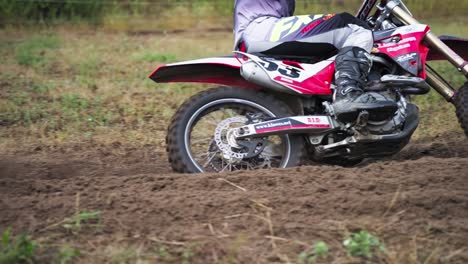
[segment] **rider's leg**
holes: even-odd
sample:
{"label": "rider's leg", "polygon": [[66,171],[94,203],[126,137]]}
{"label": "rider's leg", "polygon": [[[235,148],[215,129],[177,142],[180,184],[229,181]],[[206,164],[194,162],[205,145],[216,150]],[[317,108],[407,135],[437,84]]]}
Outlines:
{"label": "rider's leg", "polygon": [[[363,87],[372,66],[372,62],[369,53],[373,45],[373,36],[371,30],[363,27],[360,20],[348,14],[340,14],[341,19],[347,23],[349,23],[347,28],[348,32],[341,31],[342,36],[342,40],[336,42],[338,48],[341,48],[335,60],[336,68],[335,80],[336,86],[333,107],[336,115],[339,120],[346,122],[351,122],[355,120],[360,111],[365,110],[372,113],[374,119],[383,120],[393,116],[397,108],[396,103],[389,100],[383,100],[382,97],[377,97],[372,93],[364,93]],[[338,41],[341,38],[337,37]]]}
{"label": "rider's leg", "polygon": [[371,67],[371,62],[367,51],[359,47],[353,47],[351,46],[341,49],[335,60],[336,66],[335,82],[337,87],[335,89],[333,106],[336,117],[343,122],[351,122],[355,120],[360,112],[365,110],[369,112],[373,120],[381,121],[393,116],[397,109],[396,103],[389,100],[385,100],[373,93],[365,93],[362,88]]}
{"label": "rider's leg", "polygon": [[[361,110],[380,111],[378,119],[385,119],[391,116],[396,110],[396,105],[393,101],[379,100],[370,94],[363,93],[363,85],[371,67],[370,52],[373,45],[373,37],[372,32],[364,22],[347,13],[315,16],[300,16],[281,18],[261,18],[252,22],[244,33],[244,37],[248,46],[250,42],[255,42],[256,49],[251,52],[274,53],[283,43],[298,42],[317,44],[326,51],[326,45],[339,49],[336,59],[336,84],[334,106],[335,113],[339,119],[345,122],[352,122]],[[299,51],[303,55],[308,55],[309,51]],[[327,53],[320,51],[316,55]],[[314,48],[311,52],[317,52]]]}

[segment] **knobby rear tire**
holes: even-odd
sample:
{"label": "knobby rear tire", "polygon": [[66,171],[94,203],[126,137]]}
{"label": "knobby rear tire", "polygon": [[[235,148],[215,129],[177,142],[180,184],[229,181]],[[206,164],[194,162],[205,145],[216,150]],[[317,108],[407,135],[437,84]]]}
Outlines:
{"label": "knobby rear tire", "polygon": [[[228,87],[217,87],[199,93],[186,100],[173,117],[168,128],[166,139],[166,147],[169,162],[173,170],[180,173],[198,173],[202,172],[196,164],[194,164],[194,160],[188,152],[186,146],[185,133],[190,121],[195,112],[213,101],[230,98],[243,100],[252,102],[261,106],[267,109],[277,117],[284,117],[294,115],[288,106],[284,103],[271,95],[262,92],[240,88]],[[288,160],[283,160],[280,167],[282,168],[299,166],[305,154],[305,142],[303,136],[297,135],[287,135],[290,144],[289,149],[289,156]]]}

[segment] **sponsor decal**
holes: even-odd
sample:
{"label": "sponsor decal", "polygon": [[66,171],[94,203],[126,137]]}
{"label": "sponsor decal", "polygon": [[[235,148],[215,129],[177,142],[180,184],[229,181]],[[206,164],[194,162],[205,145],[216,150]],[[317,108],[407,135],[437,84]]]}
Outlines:
{"label": "sponsor decal", "polygon": [[379,44],[379,48],[383,48],[392,47],[406,43],[411,42],[417,41],[418,40],[414,37],[411,37],[403,39],[402,40],[398,42],[382,43]]}
{"label": "sponsor decal", "polygon": [[396,61],[401,63],[412,60],[416,59],[417,53],[410,53],[408,54],[407,54],[400,56],[396,58]]}
{"label": "sponsor decal", "polygon": [[312,22],[313,22],[314,18],[313,16],[304,15],[302,16],[294,16],[287,18],[280,19],[275,25],[272,31],[270,39],[271,42],[276,42],[285,37],[296,32],[304,25],[306,25]]}
{"label": "sponsor decal", "polygon": [[318,117],[307,117],[307,123],[321,123],[321,119]]}
{"label": "sponsor decal", "polygon": [[286,78],[280,77],[281,79],[279,80],[290,83],[294,83],[294,81]]}
{"label": "sponsor decal", "polygon": [[256,130],[260,130],[270,128],[280,127],[287,126],[291,126],[291,122],[289,119],[288,121],[278,122],[273,122],[262,125],[256,125],[255,128]]}
{"label": "sponsor decal", "polygon": [[256,133],[264,133],[281,131],[299,129],[323,129],[330,128],[331,126],[327,118],[322,117],[318,116],[302,116],[298,117],[284,118],[280,120],[272,120],[272,121],[254,125],[254,130],[255,128]]}
{"label": "sponsor decal", "polygon": [[[330,14],[318,19],[312,23],[309,24],[300,31],[302,32],[300,33],[305,34],[310,31],[323,22],[328,20],[334,17],[336,15],[334,14]],[[314,19],[316,18],[315,16]]]}
{"label": "sponsor decal", "polygon": [[387,52],[394,52],[404,49],[411,47],[411,45],[409,44],[403,44],[405,45],[396,46],[398,47],[389,48],[388,47]]}
{"label": "sponsor decal", "polygon": [[421,32],[425,30],[427,26],[427,25],[422,24],[419,24],[415,25],[410,25],[398,28],[395,32],[395,34],[404,34],[417,32]]}
{"label": "sponsor decal", "polygon": [[308,32],[324,21],[328,20],[335,16],[335,14],[331,14],[327,15],[320,14],[315,16],[308,15],[294,16],[280,19],[275,25],[272,31],[270,39],[271,42],[276,42],[292,34],[300,32],[304,34]]}
{"label": "sponsor decal", "polygon": [[278,63],[275,63],[273,60],[258,58],[262,61],[258,61],[260,65],[264,67],[264,69],[270,72],[278,72],[281,76],[282,74],[282,80],[284,81],[293,82],[285,78],[290,78],[295,79],[300,77],[301,75],[301,70],[295,67],[290,66],[281,64],[277,61]]}
{"label": "sponsor decal", "polygon": [[318,25],[324,21],[322,20],[318,20],[316,21],[312,23],[311,23],[305,27],[301,30],[301,33],[304,34],[308,32],[314,28]]}

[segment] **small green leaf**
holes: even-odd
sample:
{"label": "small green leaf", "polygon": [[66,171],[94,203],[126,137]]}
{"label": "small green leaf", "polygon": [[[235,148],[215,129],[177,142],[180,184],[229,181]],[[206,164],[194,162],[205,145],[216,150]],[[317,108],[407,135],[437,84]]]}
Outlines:
{"label": "small green leaf", "polygon": [[2,244],[5,248],[6,247],[11,243],[11,231],[12,230],[8,229],[4,231],[2,235]]}
{"label": "small green leaf", "polygon": [[351,237],[344,240],[343,243],[347,250],[349,255],[354,256],[363,256],[369,258],[373,257],[373,252],[377,249],[381,251],[381,252],[385,252],[383,244],[379,240],[378,238],[372,235],[366,231],[360,231],[360,232],[352,234]]}
{"label": "small green leaf", "polygon": [[321,241],[320,241],[315,244],[314,249],[315,256],[319,257],[317,258],[324,257],[328,254],[328,246],[325,242]]}
{"label": "small green leaf", "polygon": [[301,252],[298,256],[298,262],[301,264],[305,264],[307,259],[309,255],[306,251]]}

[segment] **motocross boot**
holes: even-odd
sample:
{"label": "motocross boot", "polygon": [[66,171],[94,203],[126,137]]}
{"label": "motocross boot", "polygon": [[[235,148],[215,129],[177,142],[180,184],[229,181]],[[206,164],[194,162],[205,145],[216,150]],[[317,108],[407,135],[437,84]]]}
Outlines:
{"label": "motocross boot", "polygon": [[358,47],[345,47],[340,51],[335,60],[336,68],[335,80],[337,86],[335,90],[333,108],[336,118],[340,121],[346,123],[356,121],[360,112],[365,111],[369,112],[369,120],[374,121],[383,121],[393,116],[398,108],[396,102],[387,99],[379,94],[371,92],[367,93],[362,89],[369,72],[372,65],[369,54],[365,50]]}

